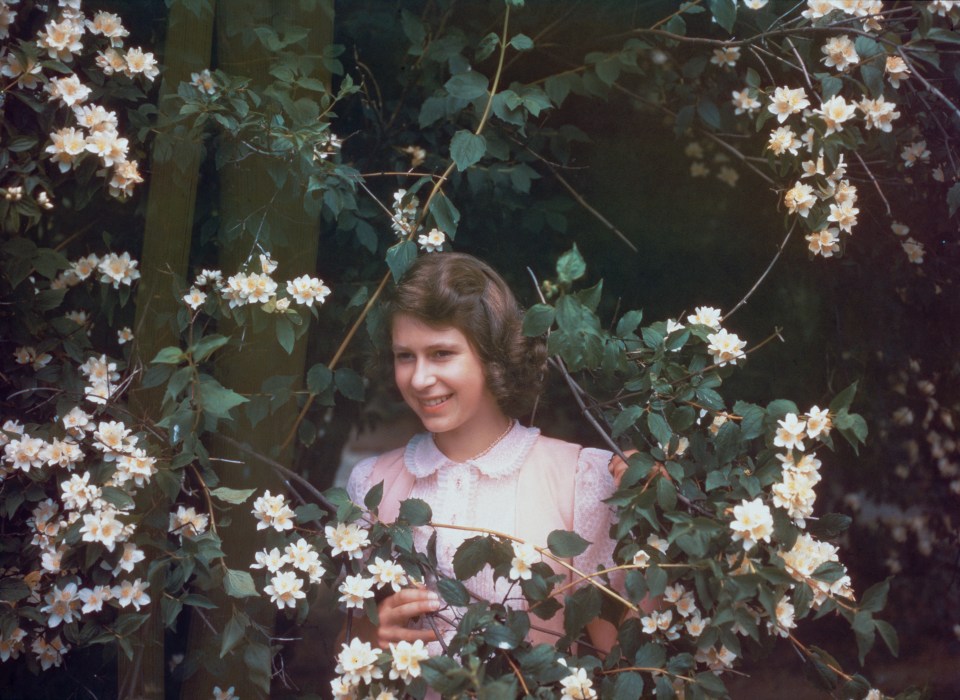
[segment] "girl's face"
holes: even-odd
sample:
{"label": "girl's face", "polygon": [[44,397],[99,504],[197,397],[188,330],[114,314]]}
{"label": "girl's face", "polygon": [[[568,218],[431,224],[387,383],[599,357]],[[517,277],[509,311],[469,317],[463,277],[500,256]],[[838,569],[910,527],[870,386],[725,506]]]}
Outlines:
{"label": "girl's face", "polygon": [[405,401],[421,419],[426,429],[436,435],[437,446],[453,459],[466,459],[480,451],[503,432],[507,419],[487,386],[483,362],[465,335],[457,328],[450,326],[433,327],[408,314],[399,314],[393,318],[392,335],[395,382]]}

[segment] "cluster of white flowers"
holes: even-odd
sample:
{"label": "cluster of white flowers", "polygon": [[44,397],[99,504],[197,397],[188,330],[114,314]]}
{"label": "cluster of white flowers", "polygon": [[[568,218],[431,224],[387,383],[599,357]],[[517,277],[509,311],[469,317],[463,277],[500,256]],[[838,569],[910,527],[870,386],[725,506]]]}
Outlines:
{"label": "cluster of white flowers", "polygon": [[266,490],[263,495],[257,498],[253,505],[253,513],[258,520],[257,529],[261,530],[270,527],[279,532],[293,528],[294,524],[295,513],[287,504],[285,497],[281,494],[271,495],[270,491]]}
{"label": "cluster of white flowers", "polygon": [[444,233],[438,229],[434,228],[429,233],[419,235],[418,239],[418,243],[422,250],[429,253],[442,251],[446,238]]}
{"label": "cluster of white flowers", "polygon": [[369,642],[364,642],[357,638],[353,638],[349,644],[343,644],[341,652],[337,657],[336,673],[341,674],[342,682],[349,686],[358,686],[361,682],[369,684],[375,679],[382,678],[382,670],[376,665],[380,655],[380,650],[374,650]]}
{"label": "cluster of white flowers", "polygon": [[[810,586],[814,596],[813,604],[816,609],[831,596],[853,597],[850,578],[846,573],[846,569],[839,562],[837,547],[829,543],[819,541],[805,533],[801,533],[793,547],[788,551],[783,551],[779,553],[785,564],[787,572],[800,582],[804,582]],[[812,574],[822,565],[829,562],[835,562],[843,568],[843,572],[832,584],[812,578]]]}
{"label": "cluster of white flowers", "polygon": [[[355,638],[348,644],[344,643],[337,657],[336,673],[341,674],[331,681],[331,691],[335,699],[366,697],[382,700],[394,700],[404,695],[401,689],[394,692],[383,679],[383,669],[379,666],[384,653],[372,647],[371,643]],[[421,676],[421,662],[428,659],[429,655],[423,641],[418,640],[412,643],[405,641],[389,644],[390,666],[389,679],[408,683]]]}
{"label": "cluster of white flowers", "polygon": [[[37,562],[22,579],[31,590],[26,602],[37,606],[37,628],[33,631],[17,628],[9,637],[0,637],[0,661],[15,659],[29,646],[43,669],[58,666],[70,647],[57,636],[50,638],[48,630],[79,621],[84,615],[102,612],[104,604],[137,610],[151,602],[147,583],[140,579],[118,578],[134,571],[135,565],[145,559],[145,553],[130,539],[136,532],[136,524],[125,520],[139,488],[148,484],[157,470],[155,458],[148,455],[140,440],[124,423],[114,420],[96,420],[79,406],[56,418],[49,438],[33,437],[19,421],[6,420],[0,433],[3,455],[0,465],[0,481],[25,478],[33,485],[50,484],[56,488],[56,495],[35,503],[26,522],[29,546],[35,547]],[[101,546],[91,563],[109,572],[116,582],[85,586],[76,569],[63,569],[64,558],[73,548],[71,537],[75,530],[80,542]],[[106,359],[93,357],[80,369],[93,380],[110,382],[114,367]],[[101,483],[92,480],[97,462],[113,463],[114,468]],[[128,504],[120,505],[104,497],[107,487],[126,493]],[[45,432],[43,426],[37,426],[37,432]]]}
{"label": "cluster of white flowers", "polygon": [[80,373],[87,378],[88,383],[84,388],[85,399],[97,405],[103,405],[115,398],[119,389],[120,374],[117,370],[117,363],[110,360],[104,353],[101,357],[91,356],[79,369]]}
{"label": "cluster of white flowers", "polygon": [[799,527],[805,527],[805,518],[812,516],[816,495],[813,489],[821,479],[819,472],[821,462],[812,455],[804,455],[799,461],[795,461],[792,453],[777,456],[783,462],[782,481],[772,487],[774,505],[784,509]]}
{"label": "cluster of white flowers", "polygon": [[[264,590],[280,608],[296,606],[296,601],[305,597],[304,581],[297,573],[304,573],[310,583],[320,583],[326,572],[318,550],[302,536],[297,541],[288,543],[282,552],[276,547],[256,553],[251,569],[266,569],[271,576]],[[373,597],[375,588],[391,587],[395,592],[408,583],[406,572],[397,564],[377,557],[375,563],[368,566],[371,577],[356,575],[346,576],[339,588],[341,602],[348,607],[362,608],[365,600]],[[325,543],[330,549],[331,558],[346,553],[350,559],[360,559],[364,556],[363,548],[369,545],[369,534],[357,523],[341,523],[335,526],[329,524],[325,529]],[[293,528],[295,515],[282,495],[272,495],[268,490],[253,503],[253,513],[258,521],[257,530],[270,528],[282,532]],[[288,563],[295,570],[283,570]]]}
{"label": "cluster of white flowers", "polygon": [[52,361],[52,357],[49,353],[43,352],[39,353],[33,346],[20,346],[15,349],[14,354],[15,360],[17,364],[26,365],[30,365],[33,370],[40,370]]}
{"label": "cluster of white flowers", "polygon": [[211,73],[209,69],[203,69],[203,71],[191,73],[191,80],[190,84],[198,88],[201,93],[211,96],[216,95],[220,89],[215,78]]}
{"label": "cluster of white flowers", "polygon": [[404,189],[398,189],[393,196],[393,212],[391,218],[391,227],[398,238],[403,239],[409,237],[414,231],[418,216],[419,200],[415,195],[410,194]]}
{"label": "cluster of white flowers", "polygon": [[[38,33],[34,47],[0,50],[0,73],[16,81],[17,88],[36,91],[42,85],[50,101],[55,101],[73,111],[74,125],[63,127],[50,134],[50,144],[44,149],[62,174],[73,168],[86,153],[96,154],[102,166],[98,173],[108,180],[110,193],[117,198],[131,195],[135,185],[143,181],[136,161],[128,159],[129,141],[120,135],[116,113],[87,102],[92,92],[91,88],[83,83],[78,72],[49,77],[45,76],[36,50],[43,52],[50,58],[69,65],[84,49],[84,38],[101,36],[108,40],[109,46],[97,53],[96,64],[105,75],[123,74],[130,78],[140,74],[152,82],[160,72],[154,55],[139,48],[123,49],[123,40],[128,34],[117,15],[101,10],[89,20],[79,8],[79,3],[60,3],[58,16],[46,22]],[[54,206],[46,189],[40,188],[33,197],[40,208],[49,209]],[[16,14],[5,2],[0,18],[12,23]],[[9,25],[0,22],[3,33],[7,35]]]}
{"label": "cluster of white flowers", "polygon": [[[680,638],[681,632],[684,628],[691,637],[698,638],[712,619],[703,617],[696,604],[693,592],[686,590],[682,583],[667,586],[663,595],[663,602],[674,606],[673,610],[662,605],[660,609],[652,611],[640,619],[643,633],[653,635],[660,635],[668,641],[674,641]],[[674,610],[678,615],[677,623],[674,623]]]}
{"label": "cluster of white flowers", "polygon": [[[99,273],[99,281],[104,284],[109,284],[115,289],[119,289],[120,285],[130,286],[142,276],[138,268],[138,261],[131,258],[127,251],[121,254],[111,253],[106,254],[102,258],[95,254],[90,254],[70,263],[70,267],[59,274],[51,283],[51,289],[67,289],[78,285]],[[133,339],[128,327],[121,338]]]}
{"label": "cluster of white flowers", "polygon": [[734,520],[730,524],[733,541],[742,541],[743,549],[748,551],[756,546],[759,541],[769,542],[773,531],[773,518],[769,507],[758,497],[751,501],[743,500],[740,505],[734,506],[733,511]]}
{"label": "cluster of white flowers", "polygon": [[515,580],[529,580],[532,576],[532,565],[541,560],[540,554],[533,545],[526,543],[512,542],[513,556],[509,573],[509,578]]}
{"label": "cluster of white flowers", "polygon": [[562,691],[561,700],[594,700],[598,697],[596,691],[593,687],[593,681],[588,675],[585,669],[574,667],[569,667],[569,674],[560,681]]}
{"label": "cluster of white flowers", "polygon": [[884,4],[883,0],[807,0],[807,8],[801,14],[805,18],[815,21],[829,22],[836,11],[862,20],[863,31],[880,31],[882,27]]}
{"label": "cluster of white flowers", "polygon": [[182,300],[191,310],[197,310],[207,301],[208,292],[217,294],[231,309],[247,305],[260,304],[262,309],[268,312],[284,313],[289,310],[291,301],[310,308],[323,303],[331,291],[320,279],[305,275],[287,281],[285,288],[288,296],[278,296],[280,285],[271,275],[277,268],[277,263],[266,253],[259,255],[259,271],[241,272],[224,279],[221,271],[204,269],[195,279],[193,284]]}
{"label": "cluster of white flowers", "polygon": [[740,48],[736,46],[713,49],[713,53],[710,62],[721,67],[731,68],[735,67],[740,58]]}

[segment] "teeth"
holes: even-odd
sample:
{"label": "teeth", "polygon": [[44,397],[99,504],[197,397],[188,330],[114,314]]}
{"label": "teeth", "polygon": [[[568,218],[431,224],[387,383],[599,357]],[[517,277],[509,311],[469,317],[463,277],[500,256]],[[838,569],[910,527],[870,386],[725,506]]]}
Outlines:
{"label": "teeth", "polygon": [[442,403],[448,399],[451,396],[449,395],[442,397],[436,399],[426,400],[421,403],[426,406],[431,407],[436,406]]}

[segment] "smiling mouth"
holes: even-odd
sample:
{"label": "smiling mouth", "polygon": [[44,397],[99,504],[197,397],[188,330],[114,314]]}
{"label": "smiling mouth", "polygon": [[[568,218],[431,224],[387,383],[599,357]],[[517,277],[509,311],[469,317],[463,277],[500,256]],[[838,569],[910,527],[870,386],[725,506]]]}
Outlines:
{"label": "smiling mouth", "polygon": [[438,406],[445,402],[452,397],[452,394],[436,398],[430,399],[421,400],[421,404],[425,407],[429,408]]}

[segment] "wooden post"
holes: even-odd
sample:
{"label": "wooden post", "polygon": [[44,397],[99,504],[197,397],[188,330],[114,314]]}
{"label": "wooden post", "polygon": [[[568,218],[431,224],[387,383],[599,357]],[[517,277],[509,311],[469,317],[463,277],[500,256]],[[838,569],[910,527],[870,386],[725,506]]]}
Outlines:
{"label": "wooden post", "polygon": [[[302,188],[290,183],[279,189],[266,168],[277,160],[255,154],[238,163],[226,163],[220,170],[221,232],[234,231],[242,223],[243,233],[221,248],[221,268],[225,276],[237,272],[251,255],[255,266],[259,266],[259,251],[252,252],[255,235],[265,226],[284,244],[271,245],[269,251],[279,266],[273,278],[284,281],[303,274],[314,274],[320,233],[318,219],[304,213]],[[295,49],[317,56],[332,39],[332,18],[317,10],[307,15],[297,0],[235,0],[221,3],[217,23],[218,64],[226,72],[251,78],[255,87],[262,88],[273,80],[268,72],[277,58],[257,40],[247,41],[252,26],[267,24],[282,32],[285,24],[310,28],[310,35]],[[213,686],[243,688],[242,697],[255,697],[261,692],[252,686],[242,647],[219,659],[220,633],[236,611],[241,611],[268,633],[272,630],[277,609],[265,599],[232,599],[221,591],[210,596],[219,608],[203,612],[210,625],[194,620],[191,625],[188,656],[203,654],[198,671],[185,682],[182,698],[208,700]],[[245,327],[240,348],[224,350],[217,360],[216,374],[223,385],[243,394],[258,394],[264,380],[277,375],[295,376],[293,390],[302,389],[306,358],[306,335],[297,342],[290,356],[280,347],[272,323],[261,333]],[[293,463],[294,445],[281,451],[277,448],[298,413],[293,401],[251,427],[242,410],[235,411],[238,422],[225,428],[224,434],[288,466]],[[237,462],[218,462],[218,471],[224,483],[236,488],[270,489],[273,493],[284,492],[283,481],[269,468],[214,437],[209,446],[212,455]],[[263,541],[248,507],[235,508],[229,530],[221,531],[228,567],[247,571]],[[224,334],[240,335],[230,321],[224,321]],[[311,76],[329,82],[329,75],[318,72]],[[263,643],[260,633],[250,633],[250,638]]]}
{"label": "wooden post", "polygon": [[[178,310],[178,302],[171,294],[173,276],[185,277],[187,272],[202,149],[199,143],[179,142],[175,144],[175,157],[159,163],[154,154],[147,183],[148,188],[143,250],[140,257],[141,277],[137,294],[132,363],[142,367],[153,358],[161,347],[178,343],[177,333],[163,320]],[[163,622],[160,613],[160,600],[163,581],[152,581],[150,591],[152,602],[149,619],[133,636],[134,657],[129,661],[121,651],[118,657],[118,697],[163,700],[165,663]],[[170,10],[164,53],[165,68],[160,86],[161,110],[164,96],[175,95],[181,81],[190,81],[190,74],[209,67],[213,34],[213,12],[197,17],[181,3],[174,3]],[[164,388],[144,389],[134,387],[130,394],[131,409],[137,417],[157,420]],[[145,489],[138,499],[138,505],[151,499],[150,489]]]}

